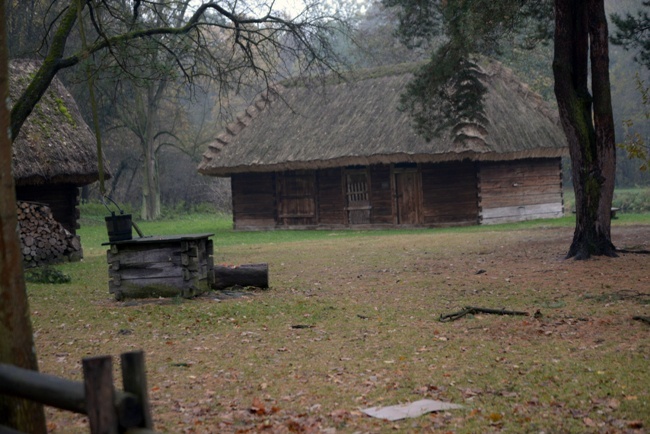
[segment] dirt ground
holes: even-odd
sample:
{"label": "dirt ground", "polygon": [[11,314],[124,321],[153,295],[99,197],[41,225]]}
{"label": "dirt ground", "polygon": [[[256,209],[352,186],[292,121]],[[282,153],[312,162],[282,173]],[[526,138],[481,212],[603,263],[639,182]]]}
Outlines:
{"label": "dirt ground", "polygon": [[[650,315],[650,254],[621,253],[618,259],[596,257],[586,261],[564,260],[573,229],[538,228],[525,230],[383,235],[350,238],[333,235],[325,241],[219,247],[215,240],[215,262],[244,263],[269,262],[271,290],[208,294],[191,301],[145,300],[117,302],[107,297],[103,284],[86,294],[88,306],[73,314],[64,300],[55,301],[55,295],[31,295],[41,371],[79,379],[79,360],[94,353],[114,354],[140,348],[146,352],[151,401],[156,429],[162,432],[223,433],[526,432],[577,432],[638,433],[650,431],[650,325],[633,318]],[[409,402],[426,398],[458,403],[466,408],[394,422],[370,418],[360,411],[365,408]],[[618,249],[650,251],[650,226],[615,226],[612,238]],[[50,433],[84,432],[85,418],[48,409]],[[439,316],[459,311],[467,305],[528,312],[529,316],[475,314],[442,324]]]}

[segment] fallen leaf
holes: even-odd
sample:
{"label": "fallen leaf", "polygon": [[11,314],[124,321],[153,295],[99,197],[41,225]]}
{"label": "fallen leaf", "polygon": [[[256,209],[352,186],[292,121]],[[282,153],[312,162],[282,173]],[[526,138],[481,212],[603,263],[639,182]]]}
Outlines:
{"label": "fallen leaf", "polygon": [[250,412],[257,415],[262,415],[266,414],[266,410],[264,404],[259,398],[255,397],[250,408]]}
{"label": "fallen leaf", "polygon": [[590,418],[588,417],[584,417],[583,419],[583,423],[587,426],[590,427],[596,427],[596,423]]}
{"label": "fallen leaf", "polygon": [[503,415],[500,413],[491,413],[488,417],[488,419],[492,422],[498,422],[502,420],[503,419]]}

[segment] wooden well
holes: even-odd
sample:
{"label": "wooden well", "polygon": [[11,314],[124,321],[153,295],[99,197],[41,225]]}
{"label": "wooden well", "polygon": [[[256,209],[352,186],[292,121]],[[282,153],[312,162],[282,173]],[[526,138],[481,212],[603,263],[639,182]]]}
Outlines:
{"label": "wooden well", "polygon": [[114,294],[116,300],[127,298],[172,297],[176,296],[190,298],[209,290],[213,277],[213,242],[209,239],[214,233],[162,236],[150,236],[128,240],[103,243],[110,246],[107,252],[107,261],[109,265],[109,292]]}

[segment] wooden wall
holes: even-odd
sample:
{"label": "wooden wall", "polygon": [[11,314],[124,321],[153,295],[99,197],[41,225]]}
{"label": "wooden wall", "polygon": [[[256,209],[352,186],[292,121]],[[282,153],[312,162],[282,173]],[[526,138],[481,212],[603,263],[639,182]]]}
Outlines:
{"label": "wooden wall", "polygon": [[370,167],[370,199],[371,209],[370,218],[371,224],[379,225],[394,224],[395,222],[393,190],[393,183],[391,177],[391,165],[375,165]]}
{"label": "wooden wall", "polygon": [[75,236],[79,226],[78,220],[80,215],[78,207],[79,203],[79,188],[73,184],[48,184],[36,186],[17,186],[16,191],[17,201],[37,202],[45,204],[51,209],[54,219]]}
{"label": "wooden wall", "polygon": [[422,225],[474,225],[479,223],[478,192],[476,170],[476,163],[467,161],[468,162],[453,162],[421,165],[422,186],[423,198]]}
{"label": "wooden wall", "polygon": [[[288,171],[272,173],[258,173],[236,174],[232,176],[234,229],[317,228],[416,226],[433,227],[437,226],[485,224],[541,218],[563,216],[560,158],[549,159],[534,159],[506,162],[454,162],[413,165],[376,165],[368,167],[334,168],[315,171]],[[367,199],[369,206],[369,215],[359,198]],[[408,213],[399,214],[399,207],[408,207]],[[398,189],[398,184],[407,182],[410,187]],[[364,178],[368,184],[363,186]]]}
{"label": "wooden wall", "polygon": [[233,209],[234,229],[271,229],[276,227],[276,214],[275,191],[276,185],[274,173],[245,173],[243,174],[233,174],[231,178],[231,182]]}
{"label": "wooden wall", "polygon": [[342,226],[346,224],[344,187],[343,182],[343,172],[341,168],[335,168],[320,170],[317,172],[318,192],[318,206],[319,224],[324,225]]}
{"label": "wooden wall", "polygon": [[546,159],[531,159],[501,162],[484,162],[480,163],[479,177],[480,203],[482,210],[482,224],[488,224],[536,219],[561,217],[563,213],[563,203],[561,173],[561,158],[548,158]]}

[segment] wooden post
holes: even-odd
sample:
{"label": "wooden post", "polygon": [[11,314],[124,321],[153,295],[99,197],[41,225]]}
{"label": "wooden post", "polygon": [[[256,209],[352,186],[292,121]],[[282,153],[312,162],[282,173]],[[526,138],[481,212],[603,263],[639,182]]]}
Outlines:
{"label": "wooden post", "polygon": [[112,359],[109,355],[100,357],[84,358],[82,362],[83,366],[84,379],[87,413],[89,419],[90,431],[91,434],[119,434],[117,416],[114,405],[115,401],[115,391],[113,386],[112,369]]}
{"label": "wooden post", "polygon": [[131,352],[121,354],[122,372],[123,390],[137,396],[139,400],[142,418],[142,422],[136,426],[146,428],[153,428],[153,425],[148,395],[144,357],[144,353],[141,351]]}

